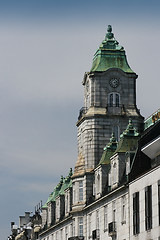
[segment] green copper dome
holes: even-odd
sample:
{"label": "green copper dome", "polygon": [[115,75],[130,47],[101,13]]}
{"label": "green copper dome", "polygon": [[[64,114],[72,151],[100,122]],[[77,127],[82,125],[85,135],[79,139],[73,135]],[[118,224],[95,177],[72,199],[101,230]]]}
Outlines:
{"label": "green copper dome", "polygon": [[93,63],[90,72],[101,72],[106,71],[111,68],[117,68],[122,70],[127,73],[134,73],[130,67],[127,61],[124,48],[121,46],[119,44],[114,37],[114,34],[112,33],[112,29],[111,25],[108,25],[107,33],[105,37],[105,39],[102,43],[99,48],[96,52],[93,59]]}

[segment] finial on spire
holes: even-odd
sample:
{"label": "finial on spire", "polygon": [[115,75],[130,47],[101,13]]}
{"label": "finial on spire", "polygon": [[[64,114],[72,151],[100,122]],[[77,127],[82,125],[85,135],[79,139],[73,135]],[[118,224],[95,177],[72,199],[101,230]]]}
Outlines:
{"label": "finial on spire", "polygon": [[112,32],[112,26],[110,25],[108,25],[107,31],[108,33],[106,35],[106,39],[110,39],[114,38],[114,34]]}
{"label": "finial on spire", "polygon": [[63,183],[63,176],[61,175],[60,183]]}
{"label": "finial on spire", "polygon": [[114,133],[112,133],[109,143],[105,146],[104,150],[110,149],[115,150],[117,147],[117,143],[116,139],[114,135]]}
{"label": "finial on spire", "polygon": [[72,172],[72,168],[70,168],[70,171],[68,176],[70,177],[74,174]]}

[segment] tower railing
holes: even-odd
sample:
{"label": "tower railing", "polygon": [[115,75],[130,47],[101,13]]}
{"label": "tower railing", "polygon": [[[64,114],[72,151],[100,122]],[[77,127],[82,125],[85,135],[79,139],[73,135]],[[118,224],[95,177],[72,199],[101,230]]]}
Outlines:
{"label": "tower railing", "polygon": [[86,113],[88,109],[89,108],[83,107],[82,107],[79,112],[78,120],[80,120]]}

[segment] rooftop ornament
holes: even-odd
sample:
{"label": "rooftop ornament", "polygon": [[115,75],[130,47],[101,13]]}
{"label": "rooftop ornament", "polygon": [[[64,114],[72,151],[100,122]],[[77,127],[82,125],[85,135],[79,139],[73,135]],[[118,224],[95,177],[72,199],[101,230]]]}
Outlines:
{"label": "rooftop ornament", "polygon": [[106,35],[106,40],[109,39],[110,39],[114,38],[114,34],[112,32],[112,26],[110,25],[108,25],[107,31],[108,33]]}

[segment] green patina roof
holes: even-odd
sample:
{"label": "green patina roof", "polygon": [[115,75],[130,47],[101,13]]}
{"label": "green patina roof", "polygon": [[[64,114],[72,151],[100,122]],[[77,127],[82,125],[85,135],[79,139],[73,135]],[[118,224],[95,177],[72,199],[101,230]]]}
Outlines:
{"label": "green patina roof", "polygon": [[60,190],[63,183],[63,176],[61,176],[60,182],[58,184],[54,189],[53,191],[49,196],[47,202],[42,206],[42,210],[43,208],[47,208],[48,207],[48,203],[54,201],[55,201],[56,196],[58,196]]}
{"label": "green patina roof", "polygon": [[41,207],[43,208],[47,208],[48,206],[47,205],[51,200],[53,193],[53,191],[49,196],[47,202]]}
{"label": "green patina roof", "polygon": [[116,153],[120,152],[135,151],[137,147],[137,142],[139,138],[139,132],[138,134],[136,130],[133,126],[132,121],[130,118],[129,123],[126,130],[121,134],[119,144],[118,142],[118,146],[115,152]]}
{"label": "green patina roof", "polygon": [[62,175],[61,178],[61,179],[57,186],[55,188],[53,192],[53,194],[51,200],[52,202],[56,200],[54,199],[58,196],[62,186],[64,182],[64,179]]}
{"label": "green patina roof", "polygon": [[104,151],[101,158],[99,164],[97,165],[105,165],[110,164],[110,159],[113,154],[115,151],[117,147],[117,143],[115,138],[113,133],[111,139],[110,137],[110,141],[106,147],[105,146]]}
{"label": "green patina roof", "polygon": [[117,68],[122,70],[127,73],[134,73],[132,69],[130,67],[127,61],[124,48],[121,46],[119,44],[114,37],[114,35],[112,32],[112,27],[109,25],[108,24],[107,35],[106,33],[105,39],[102,43],[99,48],[96,52],[93,59],[93,63],[90,72],[102,72],[107,70],[111,68]]}
{"label": "green patina roof", "polygon": [[72,182],[71,178],[72,174],[72,168],[70,168],[70,170],[69,175],[65,178],[62,186],[60,192],[59,190],[59,195],[64,195],[65,194],[65,190],[70,187],[72,186]]}
{"label": "green patina roof", "polygon": [[67,177],[65,178],[64,179],[62,175],[60,181],[58,184],[54,189],[54,190],[49,196],[47,202],[42,206],[42,210],[43,208],[47,208],[48,207],[48,203],[51,202],[55,201],[55,200],[57,196],[65,194],[64,190],[65,191],[68,188],[72,186],[72,182],[71,178],[72,174],[72,168],[70,168],[70,171]]}

